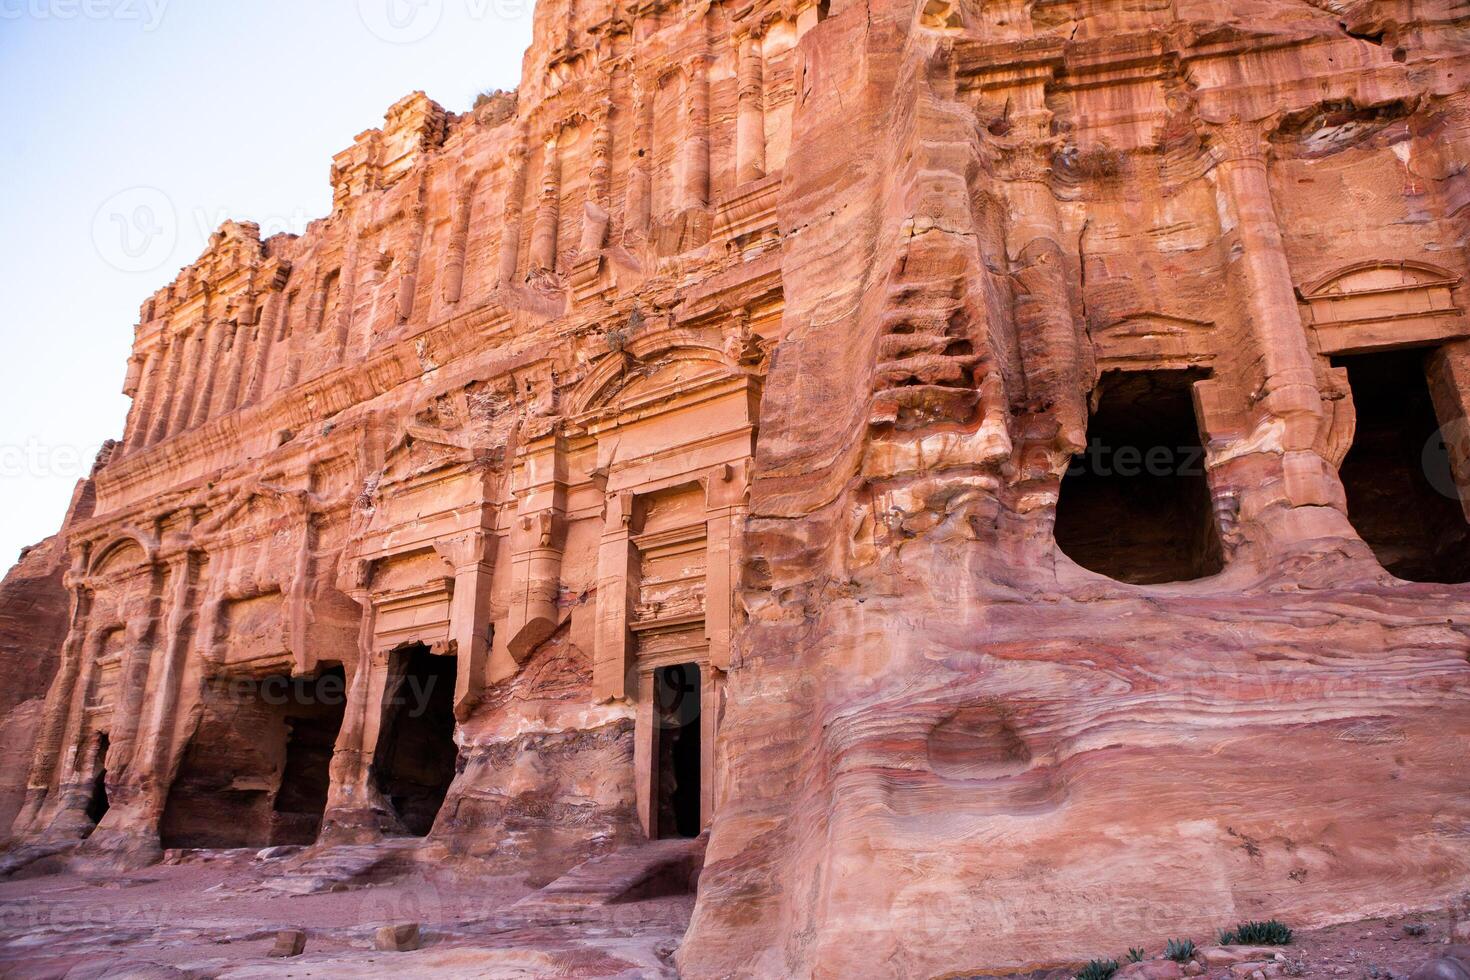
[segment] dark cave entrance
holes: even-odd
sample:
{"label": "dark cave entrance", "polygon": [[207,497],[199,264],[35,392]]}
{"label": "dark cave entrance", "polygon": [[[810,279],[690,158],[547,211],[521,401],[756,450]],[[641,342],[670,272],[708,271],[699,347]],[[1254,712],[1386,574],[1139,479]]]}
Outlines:
{"label": "dark cave entrance", "polygon": [[660,668],[655,673],[655,737],[653,801],[656,815],[655,828],[659,839],[697,837],[702,831],[701,797],[702,793],[701,672],[697,664],[689,663]]}
{"label": "dark cave entrance", "polygon": [[1090,420],[1087,450],[1076,457],[1061,484],[1054,535],[1061,550],[1080,566],[1129,584],[1154,584],[1193,580],[1219,573],[1223,567],[1223,553],[1215,521],[1191,390],[1202,375],[1194,370],[1110,371],[1100,379],[1097,407]]}
{"label": "dark cave entrance", "polygon": [[411,835],[421,837],[429,835],[458,768],[458,749],[455,742],[454,694],[457,676],[457,657],[432,655],[427,647],[419,644],[396,653],[390,690],[373,769],[377,787],[392,806],[403,827]]}
{"label": "dark cave entrance", "polygon": [[1410,349],[1334,357],[1335,365],[1346,367],[1357,417],[1355,439],[1339,470],[1351,522],[1386,570],[1403,580],[1460,584],[1470,579],[1470,535],[1428,385],[1425,349]]}
{"label": "dark cave entrance", "polygon": [[[335,703],[321,706],[326,710],[304,711],[287,717],[286,756],[280,787],[274,800],[271,839],[273,845],[314,843],[320,833],[330,786],[330,766],[336,741],[344,718],[346,682],[344,669],[339,666],[324,672],[311,692],[340,691],[343,695],[329,699]],[[324,689],[321,681],[331,679]]]}
{"label": "dark cave entrance", "polygon": [[94,764],[95,774],[85,812],[86,817],[94,827],[99,824],[108,811],[110,806],[106,785],[107,772],[106,764],[110,743],[108,733],[98,733],[94,749]]}
{"label": "dark cave entrance", "polygon": [[234,848],[313,843],[319,833],[327,799],[332,752],[346,709],[346,682],[343,667],[334,666],[306,679],[274,674],[263,678],[218,678],[208,683],[199,725],[186,748],[169,791],[160,827],[161,844],[167,848]]}

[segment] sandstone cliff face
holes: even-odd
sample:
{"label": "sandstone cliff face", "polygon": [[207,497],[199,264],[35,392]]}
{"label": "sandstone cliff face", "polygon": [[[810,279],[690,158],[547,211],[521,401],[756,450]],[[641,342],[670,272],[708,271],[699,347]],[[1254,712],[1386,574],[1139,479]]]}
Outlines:
{"label": "sandstone cliff face", "polygon": [[23,803],[31,761],[31,751],[43,711],[43,701],[57,673],[59,651],[69,630],[70,596],[64,580],[70,558],[67,545],[69,528],[76,522],[90,517],[95,503],[93,484],[86,479],[77,485],[60,533],[24,550],[18,561],[0,583],[0,743],[7,747],[0,755],[0,828],[8,828]]}
{"label": "sandstone cliff face", "polygon": [[832,3],[539,8],[521,90],[458,118],[416,94],[334,160],[335,210],[297,239],[227,223],[198,262],[145,305],[126,387],[135,399],[120,452],[96,474],[97,510],[69,538],[74,606],[16,834],[84,861],[147,862],[163,847],[424,837],[424,847],[543,880],[639,838],[712,834],[680,970],[698,976],[930,976],[1084,958],[1111,936],[1196,931],[1250,915],[1317,923],[1442,902],[1470,873],[1464,772],[1470,686],[1467,536],[1470,329],[1463,314],[1470,222],[1467,13],[1452,3]]}

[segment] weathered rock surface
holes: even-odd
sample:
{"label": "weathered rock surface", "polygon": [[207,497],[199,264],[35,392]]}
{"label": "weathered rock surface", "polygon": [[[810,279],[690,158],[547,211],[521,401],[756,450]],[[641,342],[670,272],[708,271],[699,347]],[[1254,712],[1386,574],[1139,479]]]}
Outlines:
{"label": "weathered rock surface", "polygon": [[[699,874],[671,858],[648,886],[699,890],[677,965],[684,977],[944,976],[1075,963],[1121,935],[1209,935],[1223,923],[1276,916],[1303,927],[1446,904],[1470,876],[1464,745],[1470,736],[1470,327],[1464,314],[1470,238],[1470,54],[1463,3],[1378,0],[680,3],[599,7],[544,0],[520,88],[458,116],[415,93],[333,160],[334,211],[296,238],[227,222],[198,261],[144,304],[124,389],[134,398],[121,443],[94,474],[95,507],[66,529],[68,629],[25,656],[54,667],[5,871],[141,867],[177,851],[303,846],[259,887],[312,898],[389,881],[422,861],[492,867],[544,892],[518,914],[556,917],[559,894],[594,897],[648,872],[629,848],[710,833]],[[525,970],[673,972],[642,936],[617,963],[563,935],[559,953],[525,946]],[[28,585],[7,598],[0,626],[46,617]]]}

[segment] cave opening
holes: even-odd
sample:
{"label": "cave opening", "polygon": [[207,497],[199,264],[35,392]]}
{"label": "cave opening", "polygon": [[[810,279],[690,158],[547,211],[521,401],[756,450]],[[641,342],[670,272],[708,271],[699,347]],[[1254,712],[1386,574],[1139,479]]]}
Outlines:
{"label": "cave opening", "polygon": [[655,673],[656,742],[654,800],[657,817],[655,825],[658,838],[691,838],[699,836],[702,830],[701,797],[702,744],[701,735],[701,671],[697,664],[689,663],[659,668]]}
{"label": "cave opening", "polygon": [[344,669],[337,664],[307,678],[284,675],[215,678],[206,685],[198,726],[187,744],[167,796],[160,826],[161,843],[166,848],[238,848],[313,843],[320,831],[327,798],[332,751],[346,711],[346,686]]}
{"label": "cave opening", "polygon": [[1085,451],[1075,457],[1061,484],[1054,535],[1061,550],[1080,566],[1122,582],[1143,585],[1195,580],[1215,574],[1223,569],[1223,552],[1215,520],[1205,465],[1205,455],[1193,404],[1192,385],[1203,376],[1198,370],[1107,371],[1100,380]]}
{"label": "cave opening", "polygon": [[1470,526],[1466,522],[1426,375],[1427,350],[1421,348],[1358,354],[1334,358],[1334,365],[1346,367],[1357,419],[1353,443],[1339,470],[1351,523],[1387,571],[1410,582],[1462,583],[1470,580]]}
{"label": "cave opening", "polygon": [[330,767],[336,741],[344,718],[346,682],[344,669],[338,665],[323,672],[309,693],[316,695],[312,700],[325,703],[310,706],[316,710],[303,710],[287,716],[285,761],[280,785],[274,800],[271,836],[272,845],[298,844],[311,845],[320,834],[330,787]]}
{"label": "cave opening", "polygon": [[408,834],[422,838],[430,833],[456,773],[459,753],[455,740],[454,694],[457,675],[457,657],[433,655],[426,646],[416,645],[395,653],[395,682],[391,684],[373,769],[376,784]]}
{"label": "cave opening", "polygon": [[85,812],[86,817],[94,827],[100,823],[110,808],[106,784],[107,773],[106,764],[110,743],[108,733],[98,733],[95,746],[94,767],[96,771]]}

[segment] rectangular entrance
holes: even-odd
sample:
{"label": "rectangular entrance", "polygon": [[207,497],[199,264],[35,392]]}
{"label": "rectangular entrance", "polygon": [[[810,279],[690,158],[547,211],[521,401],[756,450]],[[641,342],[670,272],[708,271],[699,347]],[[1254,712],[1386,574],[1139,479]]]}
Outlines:
{"label": "rectangular entrance", "polygon": [[702,738],[702,673],[698,664],[688,663],[658,668],[654,673],[654,738],[652,795],[655,835],[658,839],[698,837],[702,830],[703,751]]}
{"label": "rectangular entrance", "polygon": [[394,653],[396,682],[391,684],[373,767],[374,780],[407,834],[424,838],[430,833],[455,776],[458,758],[453,707],[457,672],[457,657],[432,655],[427,647],[420,644]]}

